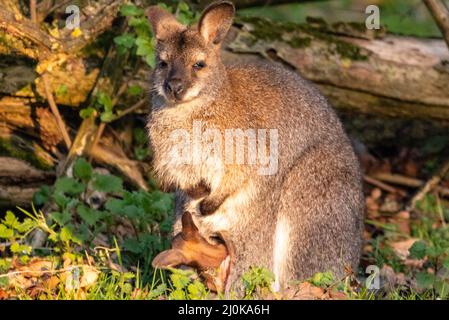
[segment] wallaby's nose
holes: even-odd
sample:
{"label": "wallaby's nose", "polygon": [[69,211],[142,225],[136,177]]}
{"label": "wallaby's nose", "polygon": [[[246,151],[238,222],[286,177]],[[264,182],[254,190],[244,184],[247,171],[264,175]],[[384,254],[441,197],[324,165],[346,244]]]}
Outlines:
{"label": "wallaby's nose", "polygon": [[171,93],[177,98],[183,93],[184,89],[184,85],[181,79],[171,79],[167,81],[166,86],[167,90]]}

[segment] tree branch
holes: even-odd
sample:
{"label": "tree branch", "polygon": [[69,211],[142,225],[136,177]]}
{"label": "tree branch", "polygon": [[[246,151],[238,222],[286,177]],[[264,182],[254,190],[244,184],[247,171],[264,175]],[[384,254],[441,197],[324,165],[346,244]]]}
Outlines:
{"label": "tree branch", "polygon": [[443,35],[443,37],[449,49],[449,11],[444,2],[440,0],[423,0],[428,9],[432,15],[435,21]]}

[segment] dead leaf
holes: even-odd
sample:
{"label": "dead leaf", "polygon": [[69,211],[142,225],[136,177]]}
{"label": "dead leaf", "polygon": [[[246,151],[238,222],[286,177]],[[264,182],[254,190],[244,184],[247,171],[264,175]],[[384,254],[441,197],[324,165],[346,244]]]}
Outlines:
{"label": "dead leaf", "polygon": [[83,273],[83,274],[80,281],[80,287],[82,288],[86,288],[90,287],[95,284],[97,279],[98,279],[99,272],[96,268],[86,265],[82,267]]}
{"label": "dead leaf", "polygon": [[406,240],[394,242],[390,242],[389,244],[399,258],[405,261],[409,255],[409,250],[414,243],[420,239],[411,238]]}
{"label": "dead leaf", "polygon": [[52,270],[53,265],[52,261],[36,258],[30,261],[27,265],[17,268],[17,271],[23,272],[22,276],[33,277],[38,277],[40,276],[46,271]]}
{"label": "dead leaf", "polygon": [[4,300],[9,298],[9,296],[8,292],[1,288],[0,289],[0,300]]}

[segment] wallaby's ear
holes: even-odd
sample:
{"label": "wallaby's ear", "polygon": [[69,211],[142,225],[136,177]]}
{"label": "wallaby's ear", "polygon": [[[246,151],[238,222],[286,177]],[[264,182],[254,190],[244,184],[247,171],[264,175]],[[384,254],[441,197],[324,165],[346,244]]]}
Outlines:
{"label": "wallaby's ear", "polygon": [[205,9],[199,21],[198,27],[200,33],[206,41],[208,43],[218,44],[222,42],[232,24],[234,14],[235,10],[234,5],[230,2],[225,1],[221,2],[217,2],[212,4]]}
{"label": "wallaby's ear", "polygon": [[179,265],[188,263],[188,261],[183,252],[177,249],[169,249],[171,250],[167,250],[160,253],[153,259],[152,264],[153,268],[157,268],[161,269],[179,266]]}
{"label": "wallaby's ear", "polygon": [[198,233],[198,229],[194,223],[190,212],[184,212],[182,218],[182,235],[185,240],[193,239],[197,237]]}
{"label": "wallaby's ear", "polygon": [[160,7],[155,5],[156,6],[150,6],[145,12],[147,16],[152,27],[153,33],[157,40],[163,40],[167,38],[171,34],[180,30],[185,29],[185,26],[178,22],[174,16],[170,13]]}

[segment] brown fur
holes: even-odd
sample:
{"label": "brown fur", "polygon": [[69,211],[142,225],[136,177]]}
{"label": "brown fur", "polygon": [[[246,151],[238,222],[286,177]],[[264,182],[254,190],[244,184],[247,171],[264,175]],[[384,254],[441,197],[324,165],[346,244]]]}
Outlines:
{"label": "brown fur", "polygon": [[175,236],[172,242],[171,249],[162,252],[155,257],[152,263],[153,267],[158,268],[176,267],[182,265],[195,268],[206,279],[206,283],[209,288],[214,291],[222,291],[226,282],[232,259],[232,244],[228,242],[226,246],[225,243],[211,244],[200,235],[193,221],[190,213],[185,212],[182,217],[182,231]]}
{"label": "brown fur", "polygon": [[[176,190],[178,214],[174,232],[180,232],[180,217],[185,210],[190,211],[201,234],[212,243],[214,234],[226,232],[235,246],[236,264],[231,272],[229,284],[235,285],[239,276],[251,266],[264,266],[276,272],[276,289],[282,288],[290,280],[307,278],[319,271],[333,271],[336,276],[344,275],[344,266],[357,267],[360,254],[364,204],[359,165],[340,122],[325,98],[309,83],[296,74],[279,66],[270,64],[236,64],[224,66],[220,58],[220,46],[223,34],[229,27],[234,6],[227,2],[218,2],[206,9],[198,25],[187,27],[170,20],[171,32],[161,26],[168,18],[162,9],[155,7],[148,8],[148,16],[158,39],[157,50],[158,64],[152,77],[152,110],[148,124],[150,141],[154,152],[154,170],[163,186]],[[223,162],[223,154],[211,154],[199,164],[173,164],[171,152],[174,143],[171,135],[174,129],[183,129],[192,134],[192,123],[201,119],[204,128],[216,128],[223,132],[227,129],[273,128],[278,130],[279,142],[278,171],[273,175],[258,175],[256,164],[228,164]],[[167,90],[166,82],[172,82],[177,91]],[[197,61],[205,62],[203,68],[195,68]],[[198,186],[203,186],[200,193],[191,192]],[[158,35],[160,29],[165,31]]]}

